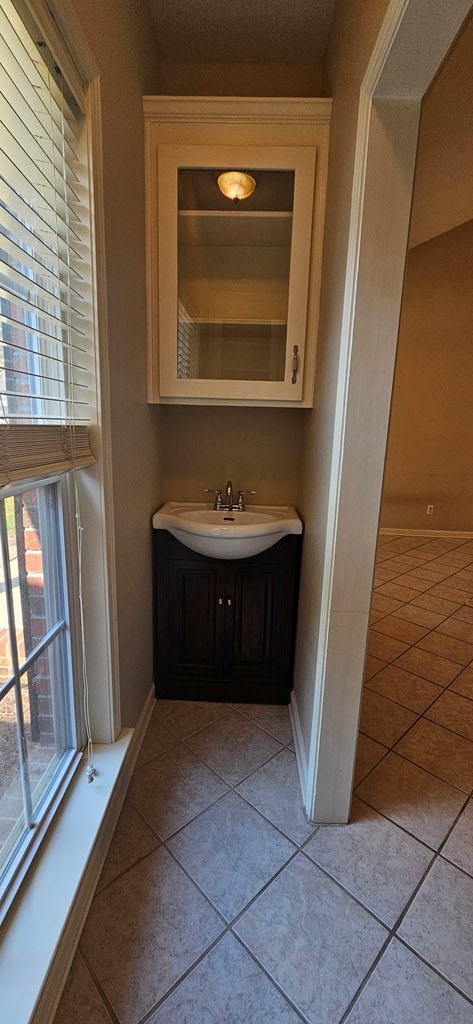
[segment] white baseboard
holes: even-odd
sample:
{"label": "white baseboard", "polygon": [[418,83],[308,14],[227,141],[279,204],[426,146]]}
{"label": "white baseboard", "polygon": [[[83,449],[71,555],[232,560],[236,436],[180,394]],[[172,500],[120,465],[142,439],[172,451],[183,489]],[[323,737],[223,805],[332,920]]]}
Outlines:
{"label": "white baseboard", "polygon": [[432,530],[387,528],[385,528],[380,528],[379,535],[406,536],[425,536],[429,538],[440,537],[447,537],[463,539],[467,540],[473,538],[473,532],[467,531],[454,531]]}
{"label": "white baseboard", "polygon": [[296,696],[294,691],[292,691],[291,698],[291,702],[289,706],[289,710],[296,755],[296,759],[300,781],[303,803],[305,800],[307,785],[307,757]]}
{"label": "white baseboard", "polygon": [[84,762],[78,769],[37,856],[2,926],[0,966],[0,985],[3,1020],[18,1024],[51,1024],[71,965],[131,777],[141,744],[154,704],[154,691],[150,689],[136,728],[123,730],[115,743],[94,745],[94,765],[98,774],[90,785],[87,781]]}

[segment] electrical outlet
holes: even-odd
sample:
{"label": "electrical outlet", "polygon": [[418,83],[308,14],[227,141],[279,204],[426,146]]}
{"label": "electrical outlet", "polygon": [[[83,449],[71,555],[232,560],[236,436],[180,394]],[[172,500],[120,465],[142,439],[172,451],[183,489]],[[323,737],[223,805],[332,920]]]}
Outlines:
{"label": "electrical outlet", "polygon": [[428,504],[426,510],[426,514],[429,515],[433,515],[434,513],[434,505],[432,504]]}

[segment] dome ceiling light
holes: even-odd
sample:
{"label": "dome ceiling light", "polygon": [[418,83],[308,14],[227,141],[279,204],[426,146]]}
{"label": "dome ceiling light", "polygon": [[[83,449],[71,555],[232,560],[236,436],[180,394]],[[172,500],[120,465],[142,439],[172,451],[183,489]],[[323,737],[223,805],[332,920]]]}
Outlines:
{"label": "dome ceiling light", "polygon": [[230,170],[220,174],[217,180],[219,189],[224,196],[236,203],[251,196],[255,189],[256,185],[255,179],[250,175],[241,171]]}

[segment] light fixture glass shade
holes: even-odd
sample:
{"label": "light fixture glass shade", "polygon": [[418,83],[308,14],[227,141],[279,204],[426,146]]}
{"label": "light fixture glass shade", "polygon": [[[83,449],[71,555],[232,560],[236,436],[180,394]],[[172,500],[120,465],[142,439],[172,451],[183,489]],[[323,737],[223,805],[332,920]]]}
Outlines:
{"label": "light fixture glass shade", "polygon": [[221,173],[218,178],[218,186],[223,195],[236,202],[249,197],[254,192],[256,185],[255,179],[250,175],[244,172],[232,170]]}

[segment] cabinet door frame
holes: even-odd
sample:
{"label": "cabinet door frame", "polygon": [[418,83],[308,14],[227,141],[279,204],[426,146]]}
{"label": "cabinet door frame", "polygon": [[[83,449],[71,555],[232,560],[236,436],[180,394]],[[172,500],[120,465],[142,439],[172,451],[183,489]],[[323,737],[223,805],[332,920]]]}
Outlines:
{"label": "cabinet door frame", "polygon": [[[324,219],[328,164],[328,148],[332,101],[327,98],[196,97],[144,96],[143,101],[145,124],[146,247],[148,349],[148,401],[152,403],[297,408],[313,407]],[[302,394],[295,400],[292,384],[289,395],[277,397],[273,382],[244,381],[237,397],[224,396],[218,387],[212,395],[202,393],[202,381],[179,382],[179,394],[164,394],[168,389],[161,378],[160,343],[168,344],[174,340],[166,328],[163,336],[160,321],[161,303],[167,300],[159,272],[164,260],[159,249],[158,201],[159,155],[162,146],[197,146],[204,152],[207,147],[239,147],[247,153],[255,149],[311,149],[315,155],[315,180],[310,205],[312,212],[310,219],[311,238],[308,262],[309,280],[304,312],[306,319],[303,336],[294,342],[304,352]],[[255,394],[254,384],[259,385],[259,397]],[[292,358],[292,344],[288,350]],[[177,382],[177,369],[173,376]],[[173,315],[177,318],[177,306]]]}
{"label": "cabinet door frame", "polygon": [[[158,286],[160,297],[158,316],[160,397],[240,399],[247,398],[250,392],[255,399],[301,401],[303,392],[307,311],[312,233],[316,152],[314,147],[287,147],[172,145],[158,145],[158,250],[161,255],[158,267]],[[285,364],[284,381],[273,381],[177,378],[178,285],[178,169],[189,167],[199,169],[245,166],[266,170],[286,170],[295,172]],[[297,346],[298,370],[293,384],[293,346]]]}

